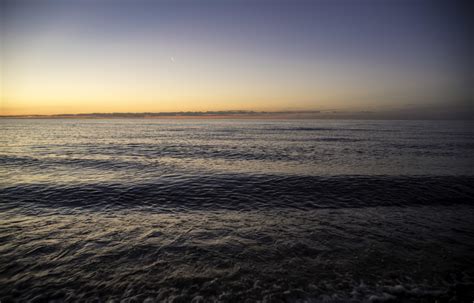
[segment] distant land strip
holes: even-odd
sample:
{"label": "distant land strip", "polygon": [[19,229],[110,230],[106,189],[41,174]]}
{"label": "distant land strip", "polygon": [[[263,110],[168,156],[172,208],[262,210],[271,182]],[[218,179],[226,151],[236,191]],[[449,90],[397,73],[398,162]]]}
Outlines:
{"label": "distant land strip", "polygon": [[319,111],[283,111],[273,112],[257,111],[235,110],[231,110],[229,111],[191,111],[169,112],[124,112],[102,113],[89,113],[67,114],[37,115],[34,114],[30,115],[0,115],[3,118],[13,118],[11,117],[20,118],[164,118],[169,117],[173,118],[178,117],[208,117],[231,116],[250,116],[273,115],[304,114],[316,114],[321,112]]}
{"label": "distant land strip", "polygon": [[472,116],[470,112],[457,112],[447,116],[445,111],[396,110],[374,111],[352,111],[330,110],[287,111],[259,111],[237,110],[229,110],[227,111],[191,111],[169,112],[128,112],[94,113],[60,114],[42,115],[38,114],[20,115],[0,115],[0,119],[4,118],[33,119],[121,119],[127,118],[134,119],[365,119],[384,120],[388,119],[407,120],[421,119],[432,120],[472,120]]}

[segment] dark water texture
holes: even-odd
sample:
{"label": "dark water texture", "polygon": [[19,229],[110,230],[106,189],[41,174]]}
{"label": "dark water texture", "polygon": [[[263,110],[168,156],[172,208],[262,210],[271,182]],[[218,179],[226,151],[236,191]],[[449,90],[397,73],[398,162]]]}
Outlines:
{"label": "dark water texture", "polygon": [[474,132],[473,123],[453,121],[306,121],[152,120],[9,120],[0,120],[0,301],[143,302],[368,302],[388,301],[399,302],[469,302],[474,300],[474,176],[473,172]]}

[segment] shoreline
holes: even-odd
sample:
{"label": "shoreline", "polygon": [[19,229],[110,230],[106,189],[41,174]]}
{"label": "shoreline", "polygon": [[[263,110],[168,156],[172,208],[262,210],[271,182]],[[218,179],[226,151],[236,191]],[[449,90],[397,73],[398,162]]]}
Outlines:
{"label": "shoreline", "polygon": [[346,114],[331,115],[297,114],[256,114],[254,115],[173,115],[159,115],[155,116],[145,115],[141,116],[135,115],[125,116],[103,115],[76,115],[72,116],[68,115],[31,115],[9,116],[0,116],[0,120],[13,119],[57,120],[79,120],[83,119],[94,120],[109,120],[130,119],[175,120],[227,120],[231,119],[240,120],[400,120],[409,121],[424,120],[428,121],[432,120],[439,121],[473,121],[474,117],[463,117],[465,116],[452,117],[422,116],[402,117],[398,115],[372,115],[366,114],[362,115]]}

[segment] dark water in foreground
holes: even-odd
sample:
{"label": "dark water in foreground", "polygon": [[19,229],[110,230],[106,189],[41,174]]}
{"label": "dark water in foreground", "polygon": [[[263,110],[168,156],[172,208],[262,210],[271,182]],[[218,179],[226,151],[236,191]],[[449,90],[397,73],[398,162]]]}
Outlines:
{"label": "dark water in foreground", "polygon": [[342,302],[411,301],[432,302],[469,302],[474,300],[474,125],[460,122],[394,121],[315,121],[91,120],[0,120],[0,302],[33,300],[38,301],[211,302]]}

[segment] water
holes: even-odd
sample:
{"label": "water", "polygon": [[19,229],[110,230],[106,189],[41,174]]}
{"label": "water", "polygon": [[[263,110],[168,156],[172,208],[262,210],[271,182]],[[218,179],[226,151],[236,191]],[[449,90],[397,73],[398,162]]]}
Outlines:
{"label": "water", "polygon": [[474,297],[474,223],[474,124],[466,122],[444,121],[313,121],[151,120],[4,120],[0,121],[0,301],[54,301],[197,302],[340,302],[391,301],[413,302],[473,301]]}

